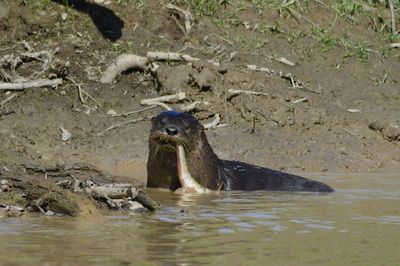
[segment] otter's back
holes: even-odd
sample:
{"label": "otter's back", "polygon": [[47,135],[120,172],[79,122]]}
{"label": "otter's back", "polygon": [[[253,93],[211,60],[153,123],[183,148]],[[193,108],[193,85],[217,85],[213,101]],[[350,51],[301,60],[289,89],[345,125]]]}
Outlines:
{"label": "otter's back", "polygon": [[237,161],[220,160],[220,175],[225,176],[225,190],[258,190],[281,191],[330,192],[334,190],[327,185],[320,182],[294,175],[282,172]]}

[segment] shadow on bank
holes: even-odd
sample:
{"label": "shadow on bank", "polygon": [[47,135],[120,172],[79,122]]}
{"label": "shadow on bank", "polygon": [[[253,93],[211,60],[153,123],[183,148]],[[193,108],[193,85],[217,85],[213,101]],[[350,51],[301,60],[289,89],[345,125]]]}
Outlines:
{"label": "shadow on bank", "polygon": [[122,34],[122,29],[124,26],[124,22],[111,10],[103,6],[99,5],[95,3],[88,2],[85,0],[52,0],[53,2],[69,7],[78,11],[86,14],[90,16],[94,24],[102,35],[105,38],[113,42],[114,42],[121,38]]}

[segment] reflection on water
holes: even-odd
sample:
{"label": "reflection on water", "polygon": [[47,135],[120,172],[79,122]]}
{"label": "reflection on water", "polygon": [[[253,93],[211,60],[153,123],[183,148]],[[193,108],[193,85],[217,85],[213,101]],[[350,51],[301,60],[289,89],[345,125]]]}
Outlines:
{"label": "reflection on water", "polygon": [[148,264],[177,265],[206,264],[241,265],[400,265],[400,177],[390,176],[348,176],[344,177],[327,177],[324,181],[338,189],[336,193],[326,194],[262,192],[223,192],[207,195],[188,195],[176,194],[163,191],[151,191],[152,197],[163,203],[164,207],[161,211],[154,213],[125,213],[111,212],[101,217],[89,220],[73,218],[37,217],[0,220],[0,264],[18,263],[37,264],[85,265]]}

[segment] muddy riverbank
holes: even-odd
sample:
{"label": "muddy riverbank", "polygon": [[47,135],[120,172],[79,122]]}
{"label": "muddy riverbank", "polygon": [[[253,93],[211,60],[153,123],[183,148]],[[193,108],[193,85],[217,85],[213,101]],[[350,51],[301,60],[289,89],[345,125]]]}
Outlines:
{"label": "muddy riverbank", "polygon": [[[389,45],[399,41],[398,35],[391,33],[389,9],[379,4],[374,5],[366,1],[358,1],[353,10],[340,1],[296,1],[286,8],[277,3],[230,1],[228,5],[216,4],[187,6],[183,1],[175,1],[178,6],[191,12],[193,17],[190,32],[185,32],[183,14],[166,9],[164,1],[108,1],[98,4],[94,1],[55,1],[4,1],[0,2],[0,59],[12,55],[11,61],[3,61],[0,74],[1,82],[20,82],[24,78],[61,79],[62,85],[15,90],[0,90],[0,166],[3,170],[29,163],[41,165],[60,165],[83,162],[126,176],[133,182],[146,180],[145,164],[147,157],[148,118],[164,109],[157,107],[140,113],[126,114],[143,108],[139,100],[182,91],[186,93],[186,100],[170,105],[175,108],[201,102],[192,112],[204,123],[209,122],[216,113],[220,115],[223,126],[208,130],[207,135],[217,154],[224,159],[239,160],[299,174],[315,172],[341,173],[370,172],[390,173],[399,171],[400,107],[399,75],[400,71],[399,51]],[[194,63],[160,62],[156,76],[147,71],[130,71],[121,75],[111,84],[100,84],[99,80],[104,70],[122,53],[131,53],[143,56],[149,51],[181,52],[204,60]],[[31,53],[49,52],[51,57],[34,58]],[[257,71],[247,65],[269,69],[269,72]],[[230,93],[230,89],[249,91],[254,93]],[[100,134],[112,125],[120,125]]]}

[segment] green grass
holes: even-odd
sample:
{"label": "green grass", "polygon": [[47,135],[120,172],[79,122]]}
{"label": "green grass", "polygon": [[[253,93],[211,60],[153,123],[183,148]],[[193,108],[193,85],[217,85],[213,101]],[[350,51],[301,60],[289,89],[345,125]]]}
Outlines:
{"label": "green grass", "polygon": [[122,54],[125,53],[134,53],[136,52],[135,47],[133,43],[134,42],[129,41],[127,42],[117,42],[112,44],[112,48],[111,52],[116,55]]}
{"label": "green grass", "polygon": [[378,76],[378,75],[374,78],[373,79],[374,86],[376,86],[377,87],[382,85],[387,82],[388,78],[388,71],[386,70],[384,70],[382,76]]}
{"label": "green grass", "polygon": [[35,6],[40,9],[46,9],[49,5],[51,1],[49,0],[36,0],[35,2]]}
{"label": "green grass", "polygon": [[197,15],[203,16],[204,15],[208,16],[212,16],[216,14],[219,10],[222,10],[226,8],[230,1],[226,0],[183,0],[167,1],[165,0],[163,4],[170,3],[180,6],[184,8],[186,7],[188,8]]}
{"label": "green grass", "polygon": [[313,27],[311,33],[312,36],[321,43],[323,52],[326,52],[337,48],[338,47],[344,49],[346,53],[345,57],[356,57],[359,61],[364,62],[369,59],[369,55],[368,44],[364,42],[358,42],[350,40],[346,34],[340,37],[336,37],[331,30],[324,29],[320,27]]}
{"label": "green grass", "polygon": [[363,5],[360,1],[346,0],[342,0],[340,1],[335,1],[337,2],[332,5],[333,10],[343,17],[352,17],[364,11]]}
{"label": "green grass", "polygon": [[207,15],[212,16],[210,15],[215,15],[218,10],[221,9],[220,1],[218,0],[190,0],[186,2],[188,2],[191,9],[196,13],[200,15]]}

